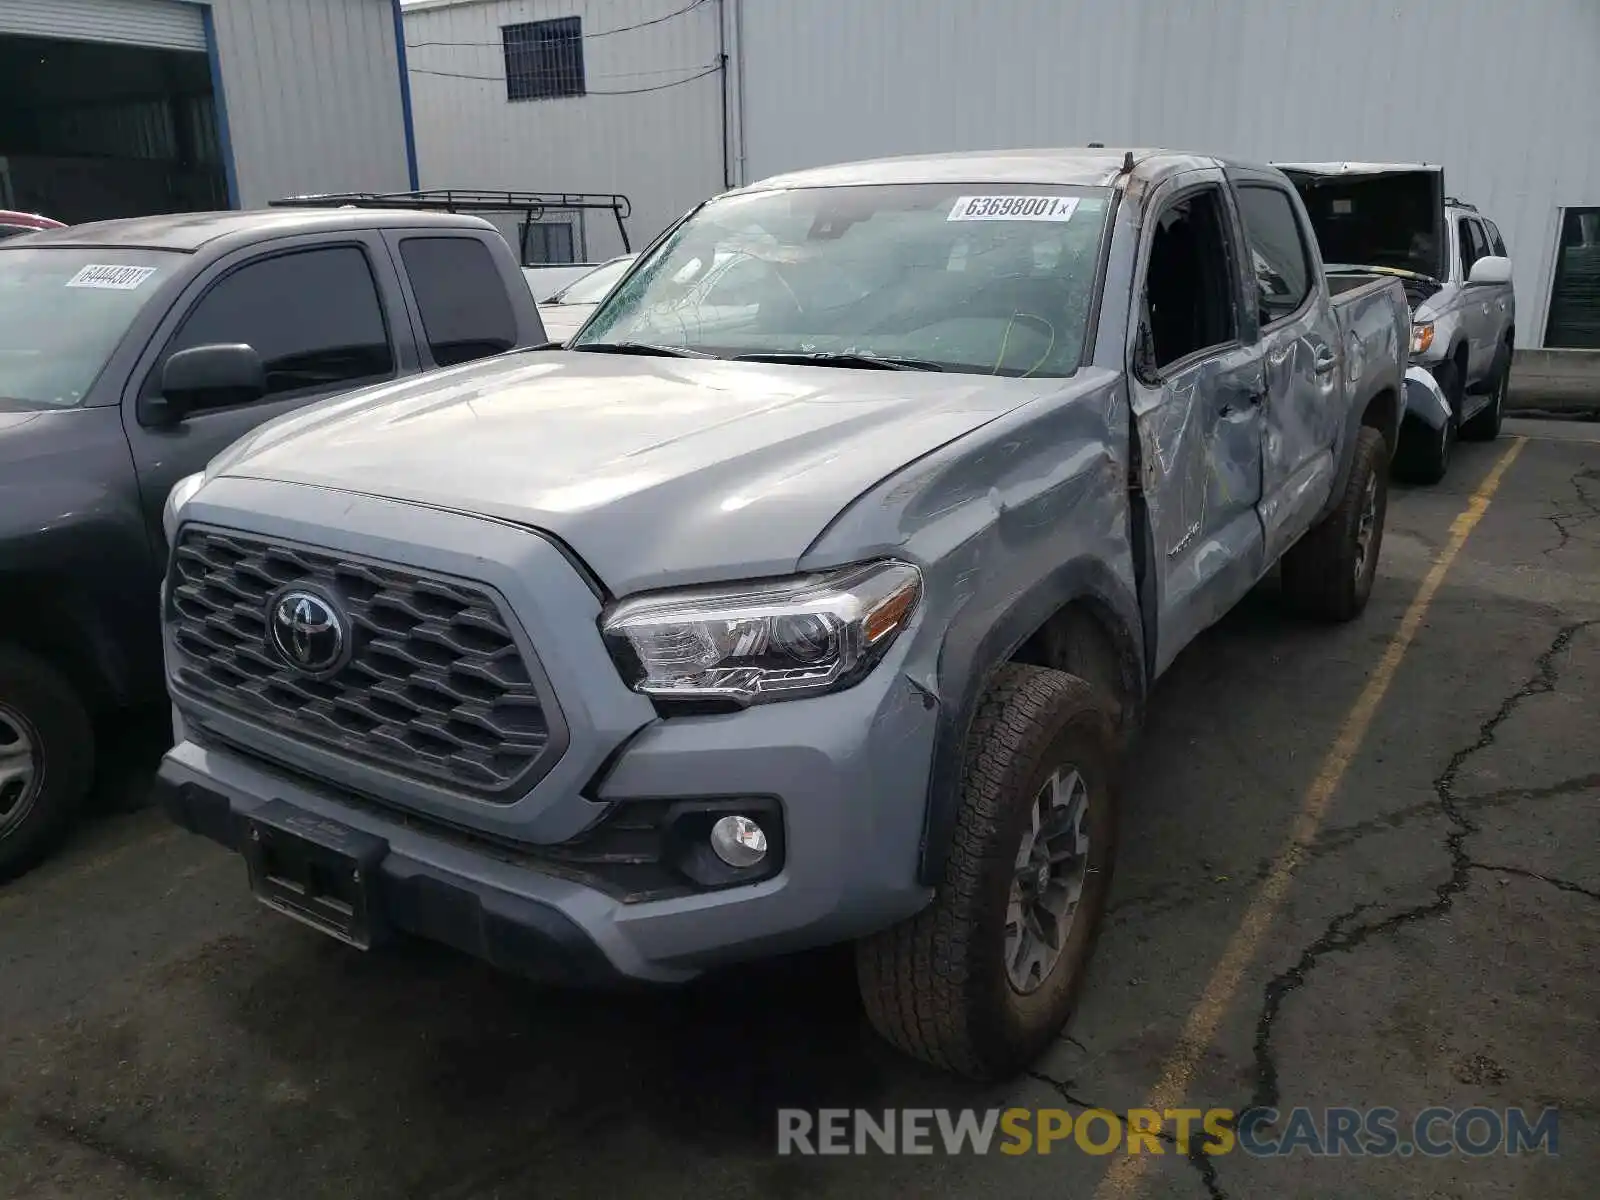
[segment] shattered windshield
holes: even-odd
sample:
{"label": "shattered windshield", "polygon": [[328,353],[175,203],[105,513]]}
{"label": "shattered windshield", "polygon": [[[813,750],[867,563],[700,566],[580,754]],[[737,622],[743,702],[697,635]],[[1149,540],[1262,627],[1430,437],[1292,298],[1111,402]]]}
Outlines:
{"label": "shattered windshield", "polygon": [[610,295],[573,345],[577,348],[624,344],[667,347],[720,357],[799,356],[836,362],[873,359],[920,362],[932,369],[1009,376],[1067,376],[1078,368],[1092,305],[1109,196],[1107,189],[965,184],[793,189],[732,196],[711,202],[678,228],[625,284]]}

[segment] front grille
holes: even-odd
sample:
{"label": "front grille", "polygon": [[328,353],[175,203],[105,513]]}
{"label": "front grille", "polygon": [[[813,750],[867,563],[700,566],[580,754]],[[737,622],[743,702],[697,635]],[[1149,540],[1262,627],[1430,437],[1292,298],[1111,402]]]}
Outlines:
{"label": "front grille", "polygon": [[[175,691],[213,705],[238,719],[418,782],[485,799],[510,802],[513,788],[531,777],[547,750],[555,754],[549,714],[500,604],[486,589],[468,582],[231,532],[189,526],[179,537],[170,572],[166,616],[177,652],[171,669]],[[312,678],[288,666],[266,644],[268,603],[290,584],[313,585],[336,600],[349,618],[353,648],[348,662],[329,678]]]}

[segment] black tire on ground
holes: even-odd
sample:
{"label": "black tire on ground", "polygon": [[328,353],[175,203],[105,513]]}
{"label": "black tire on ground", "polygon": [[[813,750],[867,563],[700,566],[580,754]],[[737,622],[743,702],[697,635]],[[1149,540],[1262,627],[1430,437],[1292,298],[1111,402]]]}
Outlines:
{"label": "black tire on ground", "polygon": [[[75,689],[59,672],[35,656],[12,646],[0,646],[0,882],[16,877],[42,860],[63,839],[93,780],[94,736],[92,723]],[[11,766],[18,765],[24,745],[31,747],[32,779],[23,784],[7,769],[9,748]]]}
{"label": "black tire on ground", "polygon": [[1362,612],[1370,595],[1382,541],[1387,505],[1387,445],[1377,429],[1361,428],[1345,488],[1336,508],[1289,549],[1282,559],[1282,584],[1285,597],[1298,611],[1318,619],[1337,622],[1350,621]]}
{"label": "black tire on ground", "polygon": [[1457,437],[1455,418],[1452,413],[1441,430],[1434,431],[1418,420],[1415,425],[1416,432],[1408,438],[1403,438],[1401,452],[1395,464],[1395,474],[1404,481],[1417,484],[1430,485],[1440,482],[1447,473],[1453,447]]}
{"label": "black tire on ground", "polygon": [[[1011,664],[1001,667],[981,701],[969,734],[956,822],[943,877],[932,904],[916,916],[857,944],[857,975],[867,1015],[880,1034],[899,1049],[930,1064],[977,1080],[1013,1077],[1036,1060],[1057,1036],[1071,1015],[1101,921],[1110,884],[1116,837],[1117,737],[1105,705],[1087,683],[1062,671]],[[1088,836],[1085,870],[1075,915],[1053,963],[1026,992],[1012,982],[1006,960],[1008,913],[1020,850],[1032,838],[1034,806],[1049,781],[1065,768],[1077,771],[1086,791],[1082,828]]]}
{"label": "black tire on ground", "polygon": [[1511,363],[1511,353],[1509,347],[1502,345],[1497,353],[1488,404],[1465,423],[1460,432],[1464,439],[1474,441],[1491,441],[1496,439],[1501,431],[1506,394],[1508,389]]}

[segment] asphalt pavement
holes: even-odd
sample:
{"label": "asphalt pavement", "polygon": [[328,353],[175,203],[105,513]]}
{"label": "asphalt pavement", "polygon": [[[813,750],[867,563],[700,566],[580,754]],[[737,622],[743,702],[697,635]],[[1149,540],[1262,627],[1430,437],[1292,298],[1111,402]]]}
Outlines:
{"label": "asphalt pavement", "polygon": [[[159,721],[115,731],[117,763],[93,818],[58,859],[0,892],[0,1196],[8,1200],[577,1197],[1114,1197],[1593,1197],[1600,1167],[1600,559],[1600,426],[1511,421],[1499,443],[1463,446],[1443,486],[1393,490],[1378,583],[1364,619],[1336,630],[1305,625],[1280,611],[1270,581],[1180,657],[1154,699],[1130,769],[1112,908],[1075,1021],[1034,1075],[994,1089],[961,1085],[899,1059],[869,1034],[854,996],[848,956],[826,952],[710,978],[678,991],[604,996],[542,990],[424,945],[363,955],[260,909],[247,894],[242,863],[141,806],[159,744]],[[1137,1109],[1155,1095],[1158,1108],[1292,1108],[1559,1110],[1558,1154],[1283,1156],[1190,1153],[1094,1154],[1065,1139],[1050,1154],[777,1156],[777,1109],[996,1108]]]}

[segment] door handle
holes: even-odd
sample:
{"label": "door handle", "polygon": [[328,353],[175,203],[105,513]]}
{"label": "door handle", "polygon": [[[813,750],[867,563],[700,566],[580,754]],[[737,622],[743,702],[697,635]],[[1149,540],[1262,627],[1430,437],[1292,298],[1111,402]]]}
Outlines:
{"label": "door handle", "polygon": [[1318,375],[1323,375],[1333,370],[1337,365],[1338,359],[1336,354],[1330,349],[1325,347],[1318,350],[1313,364],[1314,372]]}

